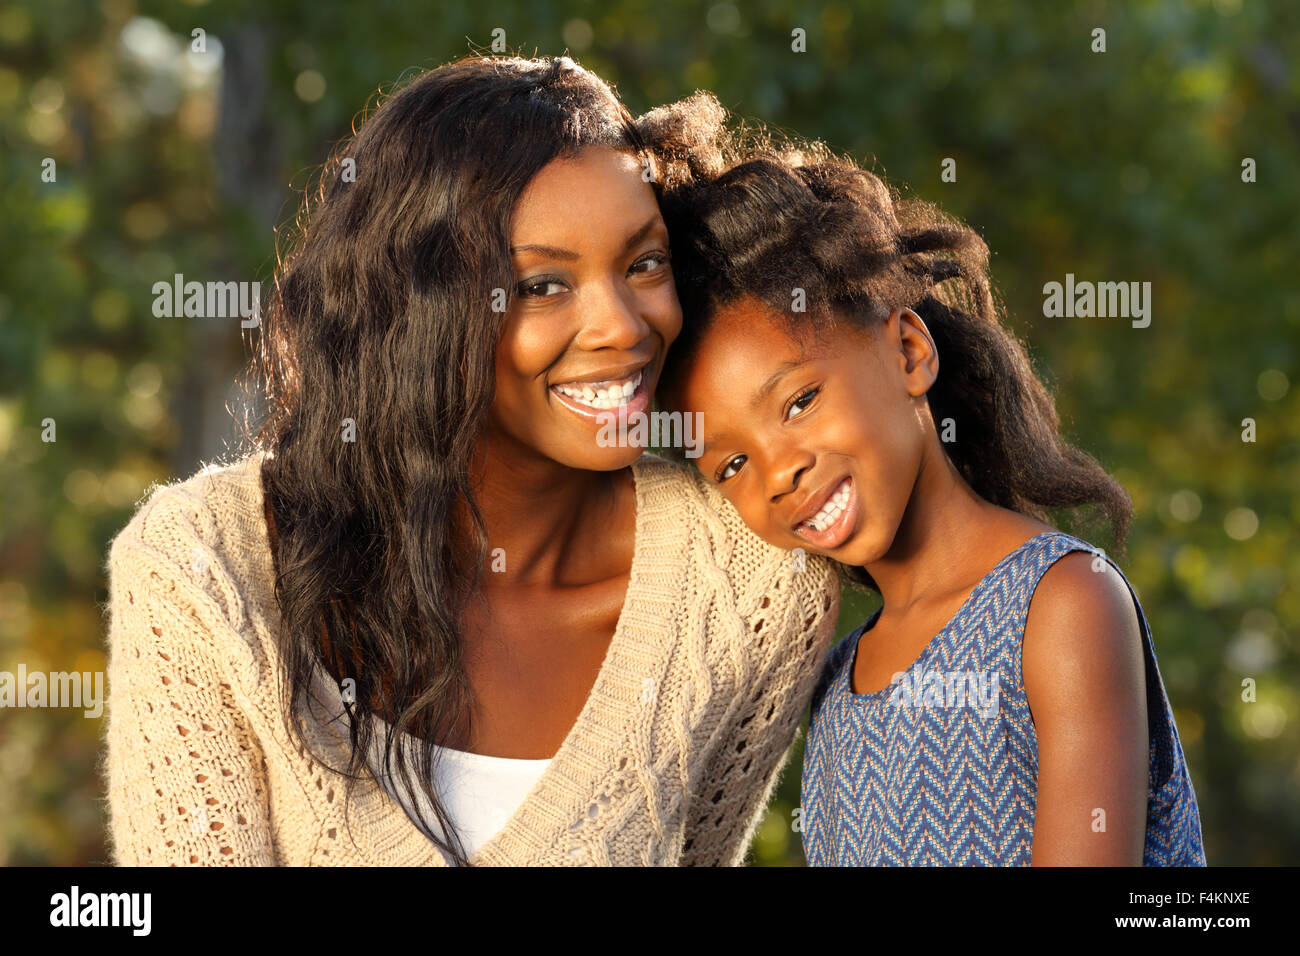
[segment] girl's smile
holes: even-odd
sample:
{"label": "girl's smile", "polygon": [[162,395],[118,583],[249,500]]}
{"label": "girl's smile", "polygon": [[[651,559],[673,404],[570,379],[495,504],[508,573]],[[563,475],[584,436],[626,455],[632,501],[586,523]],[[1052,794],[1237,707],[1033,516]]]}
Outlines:
{"label": "girl's smile", "polygon": [[824,489],[813,492],[805,505],[796,511],[795,533],[805,538],[820,550],[831,551],[845,544],[856,531],[859,521],[860,500],[851,476],[846,476],[834,483],[828,492]]}

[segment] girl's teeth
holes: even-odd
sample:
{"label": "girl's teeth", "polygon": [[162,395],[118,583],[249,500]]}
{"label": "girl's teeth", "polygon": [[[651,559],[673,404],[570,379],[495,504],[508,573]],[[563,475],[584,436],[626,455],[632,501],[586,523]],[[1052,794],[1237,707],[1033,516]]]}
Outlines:
{"label": "girl's teeth", "polygon": [[847,505],[849,497],[849,488],[846,479],[819,512],[811,519],[804,523],[819,533],[834,525],[842,514]]}

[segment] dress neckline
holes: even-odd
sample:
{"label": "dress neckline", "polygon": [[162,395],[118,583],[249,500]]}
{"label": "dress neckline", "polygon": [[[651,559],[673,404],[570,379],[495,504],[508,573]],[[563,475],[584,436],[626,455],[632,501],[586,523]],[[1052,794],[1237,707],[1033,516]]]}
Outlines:
{"label": "dress neckline", "polygon": [[[992,584],[1005,565],[1041,538],[1063,534],[1057,529],[1039,533],[1029,538],[1003,557],[983,576],[960,606],[931,638],[912,662],[899,673],[908,674],[923,660],[928,656],[936,644],[965,613],[980,594]],[[849,639],[855,641],[848,664],[843,670],[842,678],[845,690],[852,701],[861,704],[867,704],[878,700],[895,688],[894,682],[874,691],[860,693],[853,691],[852,678],[858,654],[858,645],[862,637],[872,628],[884,609],[882,605]]]}

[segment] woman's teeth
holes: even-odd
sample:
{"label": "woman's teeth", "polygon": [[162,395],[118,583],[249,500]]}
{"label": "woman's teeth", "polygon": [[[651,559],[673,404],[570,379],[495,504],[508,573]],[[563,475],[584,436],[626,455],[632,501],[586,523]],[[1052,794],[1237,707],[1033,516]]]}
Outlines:
{"label": "woman's teeth", "polygon": [[553,386],[557,391],[578,402],[594,409],[608,410],[624,406],[636,391],[642,379],[642,372],[638,370],[636,374],[626,379],[595,383],[575,383]]}
{"label": "woman's teeth", "polygon": [[833,526],[839,519],[848,503],[850,492],[849,481],[846,477],[819,512],[803,524],[820,533]]}

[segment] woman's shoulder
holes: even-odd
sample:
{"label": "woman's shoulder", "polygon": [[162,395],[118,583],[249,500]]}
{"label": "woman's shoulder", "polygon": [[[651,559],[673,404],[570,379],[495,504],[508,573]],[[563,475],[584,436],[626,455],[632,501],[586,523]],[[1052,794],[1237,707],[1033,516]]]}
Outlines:
{"label": "woman's shoulder", "polygon": [[244,543],[238,539],[254,530],[261,513],[261,465],[264,455],[260,452],[232,461],[206,463],[186,479],[152,485],[127,524],[113,539],[112,551],[117,552],[129,545],[145,545],[162,557],[188,559],[192,548],[201,544],[213,548],[239,547]]}
{"label": "woman's shoulder", "polygon": [[[258,640],[256,623],[266,623],[275,599],[261,506],[260,453],[230,462],[206,464],[186,479],[153,486],[126,526],[113,538],[106,570],[113,614],[109,638],[116,660],[137,659],[143,650],[154,649],[171,657],[189,655],[195,667],[206,666],[237,675],[248,688],[257,680],[253,646]],[[136,626],[147,618],[150,628]]]}
{"label": "woman's shoulder", "polygon": [[107,565],[108,579],[130,591],[134,588],[166,592],[172,600],[212,615],[211,620],[242,631],[250,614],[264,618],[272,609],[274,576],[262,507],[261,465],[266,455],[259,452],[231,461],[206,463],[187,478],[153,486],[126,525],[111,541]]}
{"label": "woman's shoulder", "polygon": [[758,553],[791,555],[766,543],[747,527],[734,508],[709,480],[690,466],[646,452],[632,465],[636,475],[638,506],[647,510],[648,525],[670,525],[679,530],[708,532],[715,545],[724,545]]}

